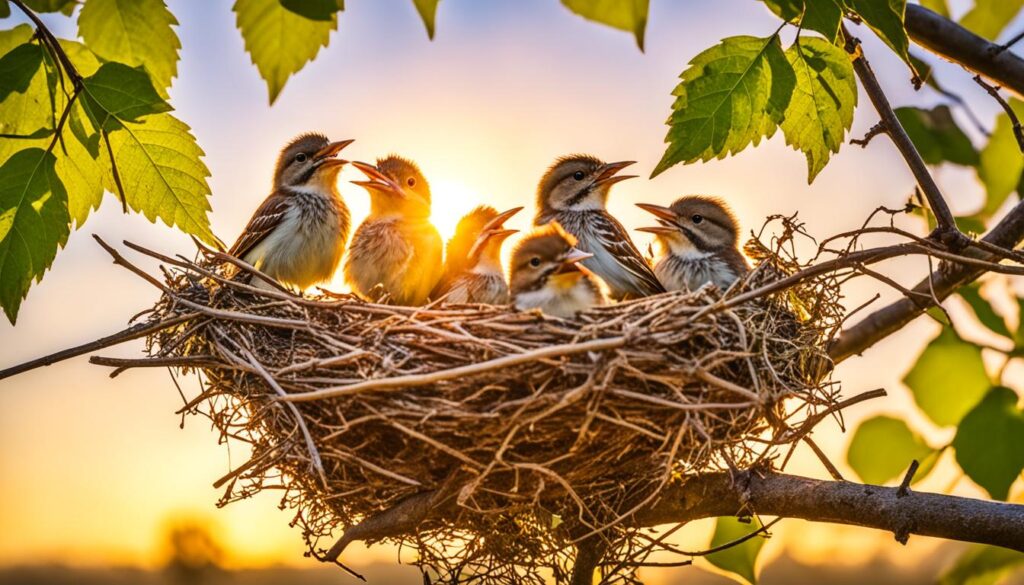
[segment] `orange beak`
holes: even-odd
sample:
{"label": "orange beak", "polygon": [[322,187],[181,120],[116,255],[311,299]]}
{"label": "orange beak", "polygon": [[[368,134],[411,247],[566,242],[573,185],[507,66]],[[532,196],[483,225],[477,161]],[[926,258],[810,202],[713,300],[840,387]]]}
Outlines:
{"label": "orange beak", "polygon": [[642,209],[654,215],[660,219],[673,224],[677,224],[679,220],[678,215],[670,208],[658,205],[643,203],[637,203],[636,205]]}
{"label": "orange beak", "polygon": [[491,220],[482,228],[481,233],[485,233],[489,231],[497,230],[501,230],[505,222],[524,208],[522,207],[515,207],[499,214]]}
{"label": "orange beak", "polygon": [[611,185],[628,179],[637,177],[637,175],[619,175],[616,173],[633,164],[637,161],[621,161],[606,164],[602,167],[600,173],[593,183],[596,185]]}
{"label": "orange beak", "polygon": [[636,228],[635,227],[636,231],[654,234],[657,235],[667,235],[677,233],[680,231],[676,228],[668,226],[652,226],[650,227],[642,227]]}
{"label": "orange beak", "polygon": [[351,164],[361,171],[369,179],[364,181],[351,181],[351,183],[361,186],[369,190],[373,190],[392,194],[405,197],[400,185],[389,177],[378,170],[375,166],[362,162],[356,161]]}
{"label": "orange beak", "polygon": [[344,165],[349,161],[341,159],[336,159],[337,155],[347,146],[355,141],[350,139],[330,143],[317,152],[314,159],[321,164],[335,164]]}
{"label": "orange beak", "polygon": [[468,256],[473,259],[481,252],[483,247],[490,241],[496,240],[499,244],[513,234],[517,233],[520,230],[510,229],[492,229],[483,231],[474,243],[469,252]]}

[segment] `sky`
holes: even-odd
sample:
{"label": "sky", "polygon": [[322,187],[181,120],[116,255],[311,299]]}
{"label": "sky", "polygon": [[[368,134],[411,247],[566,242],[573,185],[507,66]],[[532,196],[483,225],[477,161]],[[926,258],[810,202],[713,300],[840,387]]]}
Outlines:
{"label": "sky", "polygon": [[[212,172],[212,229],[225,241],[233,241],[269,188],[276,153],[293,135],[314,130],[355,142],[344,154],[365,161],[393,152],[416,159],[434,188],[434,222],[447,234],[461,214],[482,201],[500,208],[527,206],[510,227],[528,227],[538,178],[556,156],[584,151],[608,160],[636,160],[638,173],[645,178],[660,158],[674,87],[688,60],[726,35],[771,35],[778,23],[758,1],[652,1],[645,54],[638,51],[631,35],[582,20],[553,0],[488,1],[446,0],[439,5],[436,41],[430,42],[410,0],[349,0],[328,48],[288,83],[276,104],[268,107],[266,88],[244,50],[227,2],[170,1],[184,49],[171,96],[179,117],[191,125]],[[158,534],[171,518],[192,517],[211,522],[227,544],[233,566],[308,565],[299,533],[271,495],[217,509],[213,482],[245,457],[224,447],[204,420],[179,420],[180,397],[167,371],[130,371],[114,379],[84,357],[0,381],[0,566],[44,562],[154,566],[161,561]],[[865,149],[847,145],[809,187],[803,155],[788,148],[780,136],[723,161],[674,167],[654,180],[636,179],[615,186],[609,209],[630,228],[649,221],[633,202],[667,203],[684,194],[714,194],[730,202],[745,231],[758,228],[767,215],[799,213],[811,233],[822,236],[854,228],[878,205],[901,206],[913,190],[913,180],[891,143],[879,136]],[[42,282],[31,289],[15,327],[0,321],[0,368],[121,330],[132,315],[154,304],[158,291],[112,263],[89,235],[115,243],[126,239],[163,252],[190,254],[188,237],[136,215],[125,216],[109,195],[101,209],[73,234]],[[846,396],[885,387],[889,397],[850,409],[845,415],[850,430],[861,418],[883,412],[907,417],[935,443],[950,440],[949,432],[932,428],[913,410],[910,395],[899,382],[936,326],[920,320],[836,371]],[[879,554],[908,565],[935,551],[935,540],[913,537],[908,547],[898,547],[888,533],[785,521],[765,550],[769,557],[787,551],[804,562],[862,563]],[[933,105],[943,100],[928,90],[915,93],[900,62],[862,27],[865,49],[894,105]],[[943,168],[936,173],[956,212],[971,212],[983,195],[969,172]],[[939,63],[937,71],[944,84],[968,98],[989,127],[998,107],[957,67]],[[919,488],[975,495],[982,494],[947,461]],[[849,478],[844,456],[849,437],[829,422],[814,437]],[[347,182],[359,174],[349,168],[341,176],[341,191],[357,219],[367,211],[367,194]],[[885,269],[903,284],[914,284],[927,270],[923,260],[902,260]],[[395,558],[393,549],[354,547],[346,554],[351,565]],[[878,119],[862,93],[851,136],[860,138]],[[849,308],[882,291],[884,300],[896,297],[869,282],[847,288]],[[681,540],[693,549],[707,544],[709,521],[687,526]],[[800,452],[788,471],[826,478],[813,456]],[[139,357],[144,347],[140,341],[99,352],[107,356]],[[57,35],[74,35],[70,20],[49,17]],[[186,377],[181,388],[192,396],[198,381]],[[924,229],[912,219],[899,220],[914,231]]]}

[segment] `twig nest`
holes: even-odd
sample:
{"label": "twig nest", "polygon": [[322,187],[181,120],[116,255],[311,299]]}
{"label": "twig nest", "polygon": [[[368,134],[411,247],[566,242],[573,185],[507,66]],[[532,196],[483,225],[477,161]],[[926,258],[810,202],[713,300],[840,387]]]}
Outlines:
{"label": "twig nest", "polygon": [[202,370],[202,391],[186,409],[209,417],[223,436],[251,444],[251,459],[223,479],[225,503],[267,489],[284,489],[283,504],[295,509],[312,554],[323,555],[327,538],[406,502],[420,501],[419,508],[382,529],[354,531],[355,538],[388,539],[416,547],[415,563],[434,575],[459,580],[473,574],[501,582],[543,581],[544,570],[565,574],[579,540],[604,541],[614,558],[630,559],[642,545],[630,516],[657,499],[662,488],[693,473],[745,467],[772,459],[776,447],[799,439],[801,422],[830,407],[834,396],[825,346],[839,324],[838,286],[832,277],[822,276],[775,291],[764,288],[795,272],[800,266],[779,253],[794,231],[789,229],[770,248],[755,241],[748,250],[758,264],[749,277],[724,295],[709,287],[692,293],[671,293],[594,309],[570,321],[494,306],[392,307],[335,295],[302,299],[282,293],[256,293],[239,278],[221,278],[220,259],[208,254],[167,271],[169,291],[156,306],[151,320],[185,319],[151,337],[151,354]]}

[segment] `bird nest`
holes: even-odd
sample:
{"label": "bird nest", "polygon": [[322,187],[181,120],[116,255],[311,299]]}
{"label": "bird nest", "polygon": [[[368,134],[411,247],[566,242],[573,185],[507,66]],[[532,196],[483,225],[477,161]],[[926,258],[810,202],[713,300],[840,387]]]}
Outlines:
{"label": "bird nest", "polygon": [[294,510],[312,555],[332,561],[350,540],[386,541],[413,548],[412,561],[428,576],[452,582],[537,582],[569,575],[580,542],[602,542],[609,579],[633,580],[631,564],[613,563],[653,549],[633,516],[655,502],[666,487],[696,474],[772,464],[780,447],[794,444],[835,405],[837,388],[829,379],[831,365],[826,348],[842,319],[837,280],[828,274],[806,276],[791,250],[799,228],[786,219],[774,236],[754,238],[746,248],[756,268],[724,295],[710,287],[690,293],[676,292],[595,308],[570,321],[498,306],[399,307],[364,302],[348,295],[325,293],[309,299],[281,291],[260,291],[227,274],[228,256],[203,249],[195,260],[167,257],[134,247],[164,261],[163,284],[114,253],[115,258],[165,291],[148,318],[150,363],[200,372],[201,390],[181,411],[208,416],[223,438],[248,444],[251,457],[215,484],[225,489],[222,505],[267,490],[282,490],[282,506]]}

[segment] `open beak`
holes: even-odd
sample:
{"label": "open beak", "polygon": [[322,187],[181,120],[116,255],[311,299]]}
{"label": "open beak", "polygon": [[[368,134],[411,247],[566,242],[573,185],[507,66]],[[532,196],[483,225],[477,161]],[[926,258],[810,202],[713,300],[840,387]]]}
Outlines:
{"label": "open beak", "polygon": [[404,196],[402,189],[396,182],[379,171],[375,166],[362,162],[356,161],[351,164],[361,171],[366,176],[368,180],[362,181],[351,181],[351,183],[361,186],[369,190],[373,190],[391,193],[400,196]]}
{"label": "open beak", "polygon": [[[515,207],[499,214],[491,220],[482,228],[481,233],[485,234],[490,231],[502,230],[504,223],[524,208],[522,207]],[[512,230],[513,234],[517,230]]]}
{"label": "open beak", "polygon": [[333,142],[318,151],[315,156],[315,161],[321,164],[338,165],[346,165],[348,161],[336,158],[339,152],[355,141],[350,139],[341,141]]}
{"label": "open beak", "polygon": [[633,164],[637,161],[621,161],[606,164],[602,167],[599,174],[593,183],[596,185],[611,185],[628,179],[637,177],[637,175],[619,175],[616,173]]}
{"label": "open beak", "polygon": [[593,257],[593,254],[584,252],[576,248],[572,248],[565,257],[562,258],[562,264],[556,274],[562,274],[574,272],[582,272],[589,275],[588,270],[580,264],[584,260]]}
{"label": "open beak", "polygon": [[642,203],[635,204],[642,209],[654,215],[658,218],[672,224],[677,224],[679,220],[678,215],[670,208],[652,204]]}
{"label": "open beak", "polygon": [[499,244],[513,234],[517,233],[520,230],[510,229],[490,229],[482,232],[481,235],[477,238],[469,252],[469,257],[472,258],[476,257],[487,243],[493,240],[498,242]]}

